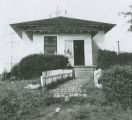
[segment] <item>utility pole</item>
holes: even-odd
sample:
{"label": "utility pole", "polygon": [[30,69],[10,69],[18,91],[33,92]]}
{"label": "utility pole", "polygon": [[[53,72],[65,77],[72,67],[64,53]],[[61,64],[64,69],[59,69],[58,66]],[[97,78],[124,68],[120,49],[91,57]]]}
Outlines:
{"label": "utility pole", "polygon": [[118,52],[116,53],[119,54],[120,52],[120,41],[117,41]]}

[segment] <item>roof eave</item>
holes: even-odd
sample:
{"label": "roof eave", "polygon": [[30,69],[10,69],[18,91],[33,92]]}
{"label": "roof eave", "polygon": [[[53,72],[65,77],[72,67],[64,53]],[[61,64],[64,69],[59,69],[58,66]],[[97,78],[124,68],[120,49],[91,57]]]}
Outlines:
{"label": "roof eave", "polygon": [[117,25],[115,24],[111,24],[105,31],[105,35],[107,33]]}
{"label": "roof eave", "polygon": [[12,24],[10,24],[10,26],[17,34],[21,39],[22,37],[22,29],[18,28],[20,27],[16,27]]}

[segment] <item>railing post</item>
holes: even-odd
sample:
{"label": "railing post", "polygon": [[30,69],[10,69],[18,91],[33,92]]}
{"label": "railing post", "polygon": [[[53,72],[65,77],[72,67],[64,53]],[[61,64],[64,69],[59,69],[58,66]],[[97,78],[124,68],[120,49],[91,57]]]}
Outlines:
{"label": "railing post", "polygon": [[41,85],[43,88],[44,84],[43,81],[44,83],[43,78],[43,74],[40,78]]}

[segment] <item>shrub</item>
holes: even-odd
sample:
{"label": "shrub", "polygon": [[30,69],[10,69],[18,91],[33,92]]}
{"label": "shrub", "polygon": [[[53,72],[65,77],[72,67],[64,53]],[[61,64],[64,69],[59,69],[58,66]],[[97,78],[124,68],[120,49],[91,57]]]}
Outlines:
{"label": "shrub", "polygon": [[106,69],[113,65],[117,64],[120,65],[132,65],[132,53],[126,53],[126,52],[118,54],[118,56],[116,52],[107,50],[99,50],[98,55],[97,62],[98,60],[97,65],[97,67],[102,69]]}
{"label": "shrub", "polygon": [[105,94],[106,98],[107,101],[111,103],[114,102],[118,102],[122,105],[124,106],[122,107],[128,107],[132,105],[132,89],[131,91],[132,85],[132,67],[128,66],[124,66],[116,65],[117,66],[112,66],[111,68],[104,71],[103,72],[100,78],[101,83],[103,86],[103,90]]}
{"label": "shrub", "polygon": [[98,63],[97,67],[103,69],[105,69],[111,66],[112,64],[113,66],[116,62],[117,56],[116,52],[112,51],[104,50],[99,50],[98,54],[97,65]]}
{"label": "shrub", "polygon": [[128,65],[132,65],[132,53],[128,53],[124,52],[125,53],[120,53],[117,57],[117,63],[121,65],[125,65],[124,64]]}
{"label": "shrub", "polygon": [[5,69],[1,76],[1,79],[2,81],[7,80],[11,77],[11,73],[6,71]]}
{"label": "shrub", "polygon": [[50,55],[36,54],[32,54],[34,55],[30,55],[23,58],[18,64],[13,67],[11,71],[12,75],[14,75],[21,78],[22,79],[29,79],[33,78],[38,77],[42,74],[43,71],[52,70],[59,69],[63,69],[67,67],[68,62],[68,58],[61,55]]}

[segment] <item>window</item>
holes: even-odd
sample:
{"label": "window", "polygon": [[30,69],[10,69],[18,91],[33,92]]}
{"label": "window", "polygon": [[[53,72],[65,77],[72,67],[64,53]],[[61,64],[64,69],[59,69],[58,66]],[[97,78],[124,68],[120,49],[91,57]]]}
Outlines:
{"label": "window", "polygon": [[57,50],[57,36],[45,36],[44,39],[44,53],[47,54],[53,55],[56,54]]}

